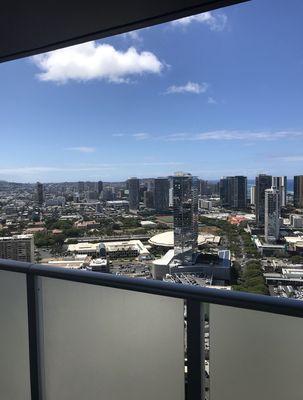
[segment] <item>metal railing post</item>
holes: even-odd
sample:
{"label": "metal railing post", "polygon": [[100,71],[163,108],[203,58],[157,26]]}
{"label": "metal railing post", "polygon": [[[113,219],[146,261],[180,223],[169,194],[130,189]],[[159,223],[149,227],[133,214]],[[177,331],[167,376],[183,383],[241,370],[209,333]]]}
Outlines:
{"label": "metal railing post", "polygon": [[29,272],[27,274],[27,292],[28,314],[28,326],[29,348],[30,375],[31,400],[41,400],[40,391],[40,383],[39,360],[38,335],[38,319],[37,296],[37,277]]}
{"label": "metal railing post", "polygon": [[187,377],[186,400],[205,400],[205,362],[204,339],[204,316],[203,303],[195,300],[187,300]]}

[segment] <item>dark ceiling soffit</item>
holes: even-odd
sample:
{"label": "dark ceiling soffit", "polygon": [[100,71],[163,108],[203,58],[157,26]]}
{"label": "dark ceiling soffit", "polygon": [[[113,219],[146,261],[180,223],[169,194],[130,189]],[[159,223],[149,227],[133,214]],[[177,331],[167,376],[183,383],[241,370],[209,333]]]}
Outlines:
{"label": "dark ceiling soffit", "polygon": [[[33,48],[29,48],[8,54],[0,54],[0,63],[24,57],[31,56],[42,53],[82,43],[89,41],[96,40],[123,33],[138,29],[140,29],[174,20],[196,14],[244,2],[251,1],[249,0],[211,0],[207,1],[204,1],[199,5],[179,9],[163,14],[138,20],[130,21],[124,25],[114,26],[98,31],[86,33],[88,34],[73,37],[64,40],[51,43],[41,43],[41,46]],[[17,34],[22,34],[22,32],[17,32]]]}

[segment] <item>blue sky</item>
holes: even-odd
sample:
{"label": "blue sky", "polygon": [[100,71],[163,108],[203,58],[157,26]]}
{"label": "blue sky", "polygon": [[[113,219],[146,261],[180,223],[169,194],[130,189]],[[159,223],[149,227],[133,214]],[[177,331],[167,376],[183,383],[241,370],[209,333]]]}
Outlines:
{"label": "blue sky", "polygon": [[0,179],[28,182],[40,181],[47,182],[87,180],[121,181],[133,175],[140,177],[165,176],[179,170],[185,170],[206,179],[215,179],[225,175],[243,174],[251,177],[263,172],[279,175],[303,174],[303,23],[303,1],[293,0],[288,8],[285,0],[254,0],[249,2],[173,23],[166,24],[41,56],[0,64],[0,96],[1,144]]}

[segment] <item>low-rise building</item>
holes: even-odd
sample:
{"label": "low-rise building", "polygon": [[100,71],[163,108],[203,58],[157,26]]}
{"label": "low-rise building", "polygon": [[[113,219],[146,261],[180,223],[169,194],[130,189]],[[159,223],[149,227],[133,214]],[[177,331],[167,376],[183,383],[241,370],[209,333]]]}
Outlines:
{"label": "low-rise building", "polygon": [[140,224],[142,227],[147,228],[153,228],[157,226],[157,223],[156,223],[152,221],[141,221]]}
{"label": "low-rise building", "polygon": [[89,266],[92,270],[92,271],[108,273],[109,271],[109,267],[108,260],[105,258],[99,258],[91,260]]}
{"label": "low-rise building", "polygon": [[264,276],[265,279],[267,284],[276,286],[279,285],[286,285],[303,286],[303,269],[283,268],[281,273],[265,273]]}
{"label": "low-rise building", "polygon": [[126,200],[109,200],[111,201],[106,201],[106,207],[117,209],[121,209],[128,210],[129,208],[129,202]]}
{"label": "low-rise building", "polygon": [[294,251],[301,252],[302,252],[303,248],[303,235],[298,235],[296,236],[288,236],[284,237],[285,242],[286,242],[289,249]]}
{"label": "low-rise building", "polygon": [[[174,235],[173,231],[168,231],[156,235],[149,239],[149,243],[154,246],[161,247],[171,248],[174,247]],[[204,233],[200,233],[198,236],[198,246],[202,246],[207,244],[216,246],[220,244],[220,240],[221,240],[220,236],[212,235],[214,234]]]}
{"label": "low-rise building", "polygon": [[146,258],[150,258],[150,254],[148,250],[140,240],[132,240],[128,241],[124,241],[106,242],[104,244],[106,252],[107,257],[111,259],[138,257],[138,256]]}
{"label": "low-rise building", "polygon": [[99,227],[101,225],[95,221],[78,221],[74,223],[74,226],[79,229],[94,229]]}
{"label": "low-rise building", "polygon": [[198,208],[201,209],[211,211],[212,207],[212,201],[203,199],[199,199],[198,202]]}
{"label": "low-rise building", "polygon": [[278,254],[285,254],[286,250],[286,246],[281,244],[262,243],[262,241],[258,238],[254,238],[254,242],[256,246],[259,253],[264,256],[270,256]]}
{"label": "low-rise building", "polygon": [[99,256],[101,247],[101,243],[94,243],[82,242],[84,243],[70,244],[69,244],[67,249],[68,253],[73,254],[78,254],[94,256]]}
{"label": "low-rise building", "polygon": [[290,222],[293,228],[303,228],[303,215],[293,214],[291,214],[290,217]]}
{"label": "low-rise building", "polygon": [[44,263],[50,266],[71,269],[79,269],[84,267],[89,264],[91,258],[85,254],[84,255],[80,254],[82,255],[78,255],[56,259],[48,259],[47,261],[43,260],[43,264]]}

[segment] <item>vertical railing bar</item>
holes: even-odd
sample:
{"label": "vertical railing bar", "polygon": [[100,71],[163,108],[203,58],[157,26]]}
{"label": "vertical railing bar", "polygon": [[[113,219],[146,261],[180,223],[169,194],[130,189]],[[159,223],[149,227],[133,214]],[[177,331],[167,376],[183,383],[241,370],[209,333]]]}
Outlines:
{"label": "vertical railing bar", "polygon": [[37,298],[37,277],[29,272],[27,275],[27,292],[28,314],[28,325],[29,347],[30,376],[31,400],[40,400],[40,387],[39,360],[38,337],[38,321]]}
{"label": "vertical railing bar", "polygon": [[187,300],[187,379],[186,400],[205,400],[205,360],[204,337],[204,308],[201,302],[194,300]]}

